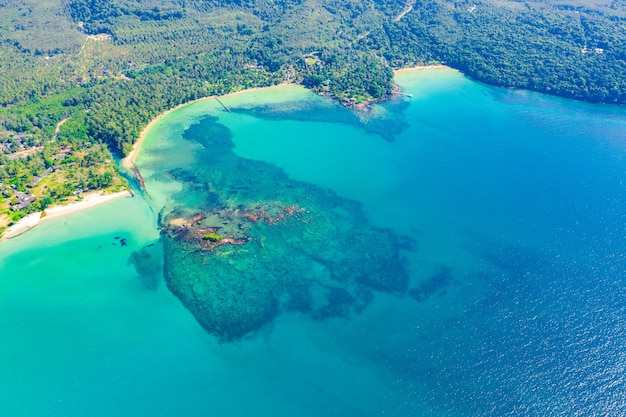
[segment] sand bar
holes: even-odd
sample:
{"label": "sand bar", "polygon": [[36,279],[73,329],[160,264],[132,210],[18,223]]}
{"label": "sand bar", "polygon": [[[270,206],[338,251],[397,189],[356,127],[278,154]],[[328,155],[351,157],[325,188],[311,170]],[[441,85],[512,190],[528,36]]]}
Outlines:
{"label": "sand bar", "polygon": [[18,236],[32,229],[44,221],[50,220],[75,213],[84,210],[121,198],[133,196],[129,190],[111,194],[104,194],[97,192],[85,194],[82,200],[65,205],[52,206],[43,212],[39,212],[33,213],[21,219],[16,223],[8,228],[1,239],[10,239]]}

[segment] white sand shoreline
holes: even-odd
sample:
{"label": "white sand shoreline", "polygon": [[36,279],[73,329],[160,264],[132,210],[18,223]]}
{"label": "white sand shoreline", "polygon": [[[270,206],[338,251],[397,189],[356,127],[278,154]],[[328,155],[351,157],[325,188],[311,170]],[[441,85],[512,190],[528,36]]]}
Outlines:
{"label": "white sand shoreline", "polygon": [[[147,134],[152,128],[159,121],[164,117],[182,107],[206,100],[214,99],[215,96],[207,96],[186,102],[178,105],[158,115],[147,124],[142,130],[139,136],[128,155],[124,158],[120,162],[123,167],[129,170],[133,170],[135,166],[135,161],[140,150],[143,142]],[[218,98],[228,97],[245,93],[267,89],[294,83],[283,82],[279,84],[263,87],[255,87],[242,90],[218,96]]]}
{"label": "white sand shoreline", "polygon": [[394,69],[394,74],[406,72],[425,70],[438,69],[452,69],[452,68],[442,64],[437,64],[435,65],[420,65],[412,67],[402,68],[395,70]]}
{"label": "white sand shoreline", "polygon": [[118,199],[132,196],[131,192],[127,190],[111,194],[103,194],[99,192],[87,193],[82,200],[64,205],[57,205],[49,207],[43,212],[39,212],[33,213],[21,219],[13,225],[9,226],[0,240],[11,239],[16,237],[31,230],[43,222],[75,213],[81,211]]}

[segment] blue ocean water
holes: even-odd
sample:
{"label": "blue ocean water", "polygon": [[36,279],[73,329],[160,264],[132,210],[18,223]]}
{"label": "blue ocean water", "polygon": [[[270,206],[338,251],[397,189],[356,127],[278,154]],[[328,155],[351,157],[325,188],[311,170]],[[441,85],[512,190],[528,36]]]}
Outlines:
{"label": "blue ocean water", "polygon": [[[620,416],[626,414],[625,260],[626,111],[622,108],[580,103],[522,91],[501,90],[476,83],[449,69],[400,73],[397,80],[412,97],[375,106],[368,117],[354,118],[351,113],[301,89],[289,86],[223,98],[235,112],[226,114],[211,100],[187,106],[163,118],[149,134],[137,163],[146,177],[147,197],[120,201],[41,226],[16,240],[0,243],[0,404],[7,416],[132,416],[281,415],[326,416]],[[357,202],[368,223],[414,240],[414,248],[403,250],[411,277],[405,294],[377,292],[368,306],[356,314],[319,321],[297,312],[286,312],[244,339],[226,344],[207,334],[161,281],[148,286],[130,261],[131,254],[157,242],[156,221],[161,208],[197,204],[205,198],[197,188],[186,190],[185,178],[164,175],[173,169],[191,166],[202,179],[205,145],[184,135],[194,126],[215,135],[215,121],[205,122],[208,114],[229,131],[241,169],[257,161],[281,168],[291,180],[333,191],[338,198]],[[118,236],[126,238],[129,246],[120,248]]]}

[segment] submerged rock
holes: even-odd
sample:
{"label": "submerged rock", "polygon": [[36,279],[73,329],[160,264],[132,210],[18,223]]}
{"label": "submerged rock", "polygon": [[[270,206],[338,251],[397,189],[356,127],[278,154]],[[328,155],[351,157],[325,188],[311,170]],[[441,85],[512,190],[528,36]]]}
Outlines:
{"label": "submerged rock", "polygon": [[443,292],[450,284],[453,281],[451,268],[447,267],[443,267],[431,277],[419,283],[418,288],[414,288],[409,291],[409,295],[418,302],[424,301],[434,295]]}
{"label": "submerged rock", "polygon": [[163,274],[163,248],[160,242],[145,246],[141,250],[131,253],[128,262],[134,266],[144,287],[151,290],[155,290],[157,288]]}

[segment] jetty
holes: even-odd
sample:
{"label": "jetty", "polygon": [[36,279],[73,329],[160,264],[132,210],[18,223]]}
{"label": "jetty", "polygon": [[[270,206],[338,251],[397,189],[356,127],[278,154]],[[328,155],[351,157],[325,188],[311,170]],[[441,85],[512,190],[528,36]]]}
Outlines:
{"label": "jetty", "polygon": [[134,175],[138,183],[139,187],[142,191],[145,191],[145,181],[140,171],[134,162],[131,161],[131,165],[132,164],[130,168]]}
{"label": "jetty", "polygon": [[215,99],[227,112],[232,113],[231,109],[228,108],[217,96],[213,96]]}

